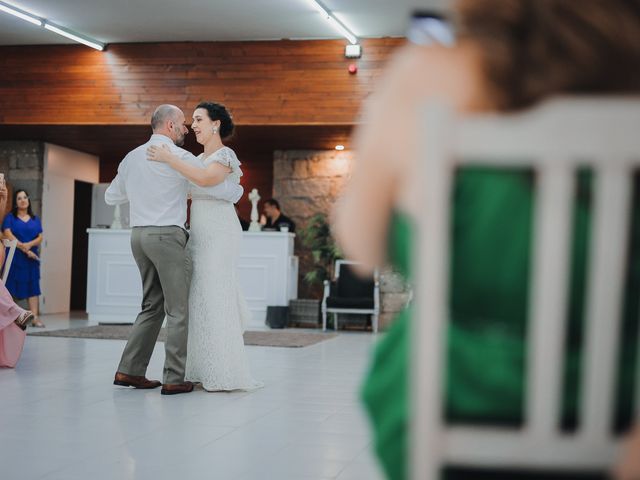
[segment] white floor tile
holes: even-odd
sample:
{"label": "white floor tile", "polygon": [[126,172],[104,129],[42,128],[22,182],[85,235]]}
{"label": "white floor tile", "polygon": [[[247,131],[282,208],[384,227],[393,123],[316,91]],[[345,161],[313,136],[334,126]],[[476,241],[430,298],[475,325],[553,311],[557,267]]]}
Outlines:
{"label": "white floor tile", "polygon": [[[160,396],[159,389],[144,391],[112,386],[113,376],[124,345],[124,341],[29,337],[17,369],[0,369],[0,462],[3,480],[93,480],[110,479],[161,480],[165,479],[284,480],[374,480],[383,479],[369,451],[371,440],[366,419],[362,412],[358,394],[374,339],[368,333],[344,333],[334,339],[304,348],[247,347],[247,351],[254,376],[266,383],[264,388],[253,392],[209,393],[202,391],[171,397]],[[48,330],[88,325],[84,316],[74,315],[42,316]],[[149,378],[161,378],[164,351],[158,343],[148,370]]]}

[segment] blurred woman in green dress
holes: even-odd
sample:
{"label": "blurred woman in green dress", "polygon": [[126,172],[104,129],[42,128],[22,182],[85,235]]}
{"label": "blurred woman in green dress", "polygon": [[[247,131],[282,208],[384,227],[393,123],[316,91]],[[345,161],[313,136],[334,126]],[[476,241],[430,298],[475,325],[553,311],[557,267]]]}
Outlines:
{"label": "blurred woman in green dress", "polygon": [[[352,178],[335,212],[335,234],[347,257],[362,262],[369,269],[389,261],[411,280],[412,220],[422,214],[415,162],[420,137],[416,106],[431,98],[445,100],[459,113],[521,110],[554,95],[640,93],[640,0],[463,0],[456,3],[452,19],[457,37],[455,45],[408,45],[397,52],[365,107],[364,122],[355,135],[356,163]],[[535,178],[531,171],[474,168],[461,170],[456,177],[452,226],[451,291],[447,378],[446,416],[449,422],[519,425],[523,417],[525,341]],[[410,310],[400,314],[378,345],[362,393],[374,430],[376,452],[388,479],[407,479],[409,388],[408,378]],[[568,323],[569,327],[561,427],[572,430],[578,421],[580,352],[585,294],[584,276],[589,244],[592,172],[580,170],[574,207]],[[624,338],[620,354],[621,375],[618,379],[616,427],[627,427],[632,417],[640,274],[640,194],[636,187],[623,318]],[[447,478],[475,478],[468,473],[448,472]]]}

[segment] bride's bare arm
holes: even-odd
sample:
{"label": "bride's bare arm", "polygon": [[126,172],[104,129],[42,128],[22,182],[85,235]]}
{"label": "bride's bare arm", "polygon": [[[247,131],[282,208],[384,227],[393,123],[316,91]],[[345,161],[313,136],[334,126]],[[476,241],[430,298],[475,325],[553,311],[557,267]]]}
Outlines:
{"label": "bride's bare arm", "polygon": [[213,162],[209,165],[203,168],[192,165],[185,162],[178,156],[172,153],[171,149],[167,146],[160,147],[153,145],[148,148],[147,153],[148,159],[168,164],[172,168],[178,172],[194,184],[203,187],[218,185],[223,182],[231,171],[232,169],[217,162]]}

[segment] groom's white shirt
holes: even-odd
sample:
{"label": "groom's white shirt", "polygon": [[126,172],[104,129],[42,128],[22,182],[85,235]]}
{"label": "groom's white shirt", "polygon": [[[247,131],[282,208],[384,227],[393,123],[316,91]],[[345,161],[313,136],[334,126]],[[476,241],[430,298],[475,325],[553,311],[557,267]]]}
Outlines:
{"label": "groom's white shirt", "polygon": [[[166,144],[172,148],[172,152],[185,162],[203,168],[201,162],[191,153],[174,145],[168,137],[158,134],[153,134],[148,142],[129,152],[119,165],[117,174],[105,193],[106,204],[113,205],[130,202],[130,226],[166,226],[173,225],[184,227],[186,220],[186,200],[188,191],[191,184],[187,179],[164,163],[147,160],[147,148],[152,145]],[[244,190],[240,185],[226,180],[218,185],[202,188],[209,194],[219,199],[236,203],[241,197]]]}

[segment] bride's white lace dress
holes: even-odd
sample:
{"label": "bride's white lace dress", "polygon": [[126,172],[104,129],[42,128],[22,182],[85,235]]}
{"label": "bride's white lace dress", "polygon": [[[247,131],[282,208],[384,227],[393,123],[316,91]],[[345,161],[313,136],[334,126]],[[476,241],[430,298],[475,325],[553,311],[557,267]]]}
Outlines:
{"label": "bride's white lace dress", "polygon": [[[195,382],[201,382],[204,388],[209,391],[250,390],[263,386],[251,376],[242,335],[250,313],[243,295],[240,290],[237,275],[237,261],[243,233],[233,204],[213,198],[197,187],[192,187],[191,236],[189,243],[193,261],[193,273],[190,291],[189,314],[188,354],[186,365],[186,379]],[[229,147],[223,147],[206,158],[199,157],[205,166],[215,161],[232,168],[229,180],[239,183],[242,174],[237,156]]]}

